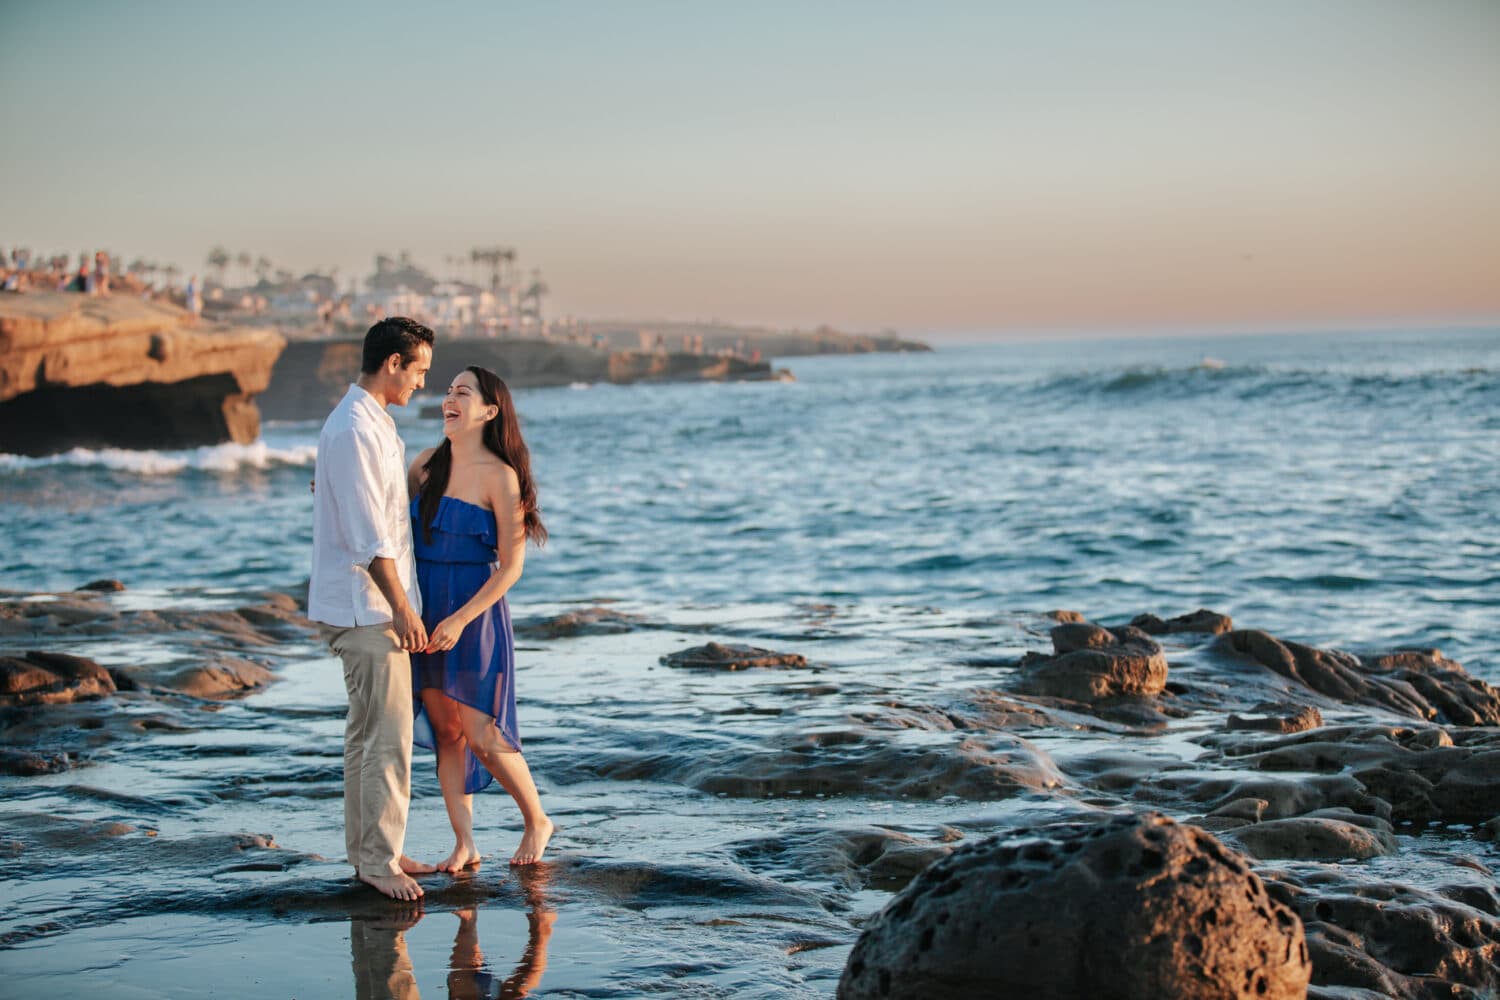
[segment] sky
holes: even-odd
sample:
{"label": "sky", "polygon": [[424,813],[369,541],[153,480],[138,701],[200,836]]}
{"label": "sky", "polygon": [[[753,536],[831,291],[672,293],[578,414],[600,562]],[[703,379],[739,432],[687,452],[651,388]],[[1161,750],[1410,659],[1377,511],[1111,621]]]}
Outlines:
{"label": "sky", "polygon": [[0,3],[0,245],[73,252],[99,247],[199,270],[214,244],[269,257],[291,270],[338,267],[341,280],[370,273],[375,252],[403,252],[440,273],[473,246],[508,245],[549,284],[551,316],[679,319],[998,336],[1054,331],[1227,330],[1483,324],[1500,321],[1500,4],[1491,0],[1320,0],[980,3],[707,2],[261,3]]}

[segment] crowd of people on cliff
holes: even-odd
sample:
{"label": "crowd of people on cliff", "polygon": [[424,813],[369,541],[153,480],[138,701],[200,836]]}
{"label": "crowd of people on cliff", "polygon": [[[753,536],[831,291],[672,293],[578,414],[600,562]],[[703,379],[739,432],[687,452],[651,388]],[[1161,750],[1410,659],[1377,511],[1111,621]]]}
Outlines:
{"label": "crowd of people on cliff", "polygon": [[25,291],[33,287],[47,287],[60,292],[69,291],[93,295],[108,295],[111,288],[110,256],[106,251],[86,252],[79,254],[79,267],[74,271],[66,255],[50,257],[43,268],[34,260],[30,250],[23,248],[13,248],[8,254],[0,253],[0,281],[6,291]]}
{"label": "crowd of people on cliff", "polygon": [[0,289],[11,292],[24,292],[36,289],[101,296],[107,296],[117,292],[148,298],[165,297],[184,306],[196,316],[201,315],[203,307],[203,287],[196,275],[190,276],[184,289],[161,288],[142,280],[138,275],[130,273],[117,274],[112,271],[110,254],[106,251],[83,252],[78,255],[78,266],[73,268],[70,255],[55,255],[44,259],[27,248],[14,247],[7,252],[0,249]]}

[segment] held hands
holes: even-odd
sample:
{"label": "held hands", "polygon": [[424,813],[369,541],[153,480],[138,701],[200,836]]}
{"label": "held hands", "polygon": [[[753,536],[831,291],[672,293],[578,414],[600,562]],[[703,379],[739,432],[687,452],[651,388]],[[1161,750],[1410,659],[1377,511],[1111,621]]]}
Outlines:
{"label": "held hands", "polygon": [[422,651],[428,642],[427,632],[419,614],[408,604],[394,611],[393,627],[400,641],[400,649],[409,652]]}
{"label": "held hands", "polygon": [[456,644],[466,624],[454,617],[450,616],[439,623],[433,630],[427,641],[424,652],[430,653],[451,650]]}

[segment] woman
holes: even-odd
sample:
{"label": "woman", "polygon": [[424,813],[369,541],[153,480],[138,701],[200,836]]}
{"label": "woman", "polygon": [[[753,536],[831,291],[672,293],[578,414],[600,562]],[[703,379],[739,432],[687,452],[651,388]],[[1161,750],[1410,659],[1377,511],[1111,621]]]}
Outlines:
{"label": "woman", "polygon": [[418,455],[409,471],[418,580],[429,641],[425,650],[412,656],[415,703],[414,743],[436,750],[439,781],[456,842],[453,852],[437,869],[454,873],[481,860],[472,835],[472,795],[497,779],[520,807],[526,827],[511,864],[531,864],[540,860],[554,827],[542,808],[517,733],[512,630],[505,596],[522,574],[526,541],[544,544],[547,534],[540,518],[528,453],[507,386],[495,373],[473,365],[454,378],[441,405],[445,442]]}

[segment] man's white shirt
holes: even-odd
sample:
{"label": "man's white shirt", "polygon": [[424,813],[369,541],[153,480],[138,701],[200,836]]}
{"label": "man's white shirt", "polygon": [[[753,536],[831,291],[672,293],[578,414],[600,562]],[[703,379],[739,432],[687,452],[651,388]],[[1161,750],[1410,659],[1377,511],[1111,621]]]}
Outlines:
{"label": "man's white shirt", "polygon": [[380,556],[393,559],[399,580],[413,608],[420,613],[410,521],[404,446],[392,417],[367,391],[353,384],[324,423],[319,440],[315,469],[313,555],[307,617],[339,628],[392,622],[394,612],[368,572],[371,561]]}

